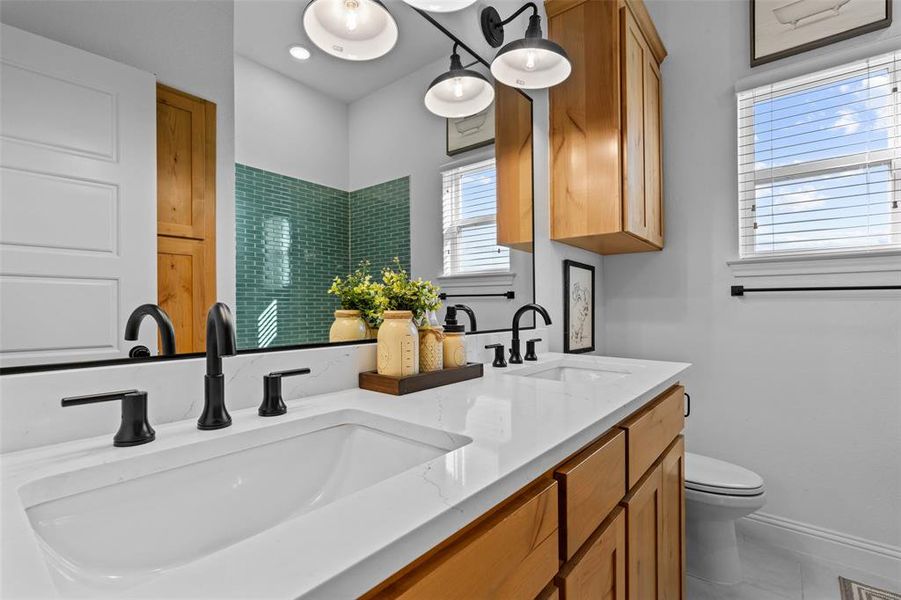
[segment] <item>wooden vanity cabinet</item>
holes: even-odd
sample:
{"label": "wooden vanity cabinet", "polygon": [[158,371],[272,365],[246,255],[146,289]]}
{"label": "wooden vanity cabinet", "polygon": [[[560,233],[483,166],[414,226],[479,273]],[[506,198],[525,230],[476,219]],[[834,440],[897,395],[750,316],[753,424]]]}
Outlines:
{"label": "wooden vanity cabinet", "polygon": [[572,600],[684,600],[684,458],[682,402],[684,387],[675,385],[577,452],[521,492],[502,503],[367,594],[364,598],[466,599],[471,598],[526,598]]}
{"label": "wooden vanity cabinet", "polygon": [[667,53],[642,0],[546,0],[549,38],[566,48],[573,69],[569,79],[550,89],[551,191],[551,239],[602,254],[611,254],[659,250],[663,248],[662,136],[660,66]]}

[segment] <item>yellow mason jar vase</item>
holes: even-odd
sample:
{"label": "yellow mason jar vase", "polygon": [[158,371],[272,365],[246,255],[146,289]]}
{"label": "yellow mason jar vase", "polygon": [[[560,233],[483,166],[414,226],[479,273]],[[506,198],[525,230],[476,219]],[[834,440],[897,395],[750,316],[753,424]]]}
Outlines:
{"label": "yellow mason jar vase", "polygon": [[329,337],[329,342],[337,342],[359,340],[363,340],[367,339],[368,332],[367,327],[361,316],[361,311],[357,310],[337,310],[334,312],[335,320],[330,328]]}
{"label": "yellow mason jar vase", "polygon": [[412,323],[412,311],[386,311],[383,315],[383,322],[378,330],[377,345],[377,370],[379,374],[398,377],[416,374],[419,372],[419,337],[417,327]]}
{"label": "yellow mason jar vase", "polygon": [[443,330],[440,326],[427,328],[419,329],[419,358],[420,372],[430,372],[440,370],[444,368],[443,349],[443,343],[444,335]]}
{"label": "yellow mason jar vase", "polygon": [[464,329],[462,325],[449,325],[445,327],[443,346],[443,362],[444,368],[454,368],[461,367],[466,365],[466,345]]}

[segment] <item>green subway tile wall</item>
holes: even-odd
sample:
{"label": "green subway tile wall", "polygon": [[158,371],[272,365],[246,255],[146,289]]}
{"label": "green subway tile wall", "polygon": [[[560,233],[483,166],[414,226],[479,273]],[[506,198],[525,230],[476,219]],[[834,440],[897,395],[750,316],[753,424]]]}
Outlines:
{"label": "green subway tile wall", "polygon": [[326,341],[337,303],[326,291],[335,275],[344,275],[363,258],[369,258],[377,270],[397,255],[409,269],[409,179],[404,178],[387,182],[351,193],[236,163],[236,239],[237,285],[236,332],[239,349]]}
{"label": "green subway tile wall", "polygon": [[405,177],[350,192],[350,259],[353,266],[366,259],[371,262],[374,273],[379,273],[383,267],[392,265],[394,257],[398,258],[404,268],[410,271],[410,207],[409,178]]}

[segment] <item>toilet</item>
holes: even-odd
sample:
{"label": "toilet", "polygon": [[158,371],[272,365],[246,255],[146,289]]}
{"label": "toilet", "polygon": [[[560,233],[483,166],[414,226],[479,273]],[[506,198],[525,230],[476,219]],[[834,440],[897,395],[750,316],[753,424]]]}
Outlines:
{"label": "toilet", "polygon": [[762,508],[765,503],[765,490],[763,478],[752,471],[730,463],[701,455],[685,453],[686,551],[686,570],[689,575],[709,581],[724,584],[735,584],[742,581],[742,571],[738,549],[735,526],[737,520]]}

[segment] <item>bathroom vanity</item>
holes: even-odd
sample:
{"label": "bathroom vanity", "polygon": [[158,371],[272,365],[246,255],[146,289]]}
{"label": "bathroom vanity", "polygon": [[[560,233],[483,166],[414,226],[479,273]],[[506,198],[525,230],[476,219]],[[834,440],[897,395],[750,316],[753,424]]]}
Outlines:
{"label": "bathroom vanity", "polygon": [[616,589],[616,598],[682,597],[682,389],[677,383],[688,364],[546,353],[529,365],[487,370],[483,378],[398,397],[352,389],[287,401],[287,414],[273,418],[258,417],[256,408],[232,410],[233,426],[217,431],[198,431],[193,418],[156,426],[157,440],[140,447],[114,448],[108,435],[3,454],[2,461],[2,596],[190,597],[412,597],[504,595],[586,597],[596,589]]}

